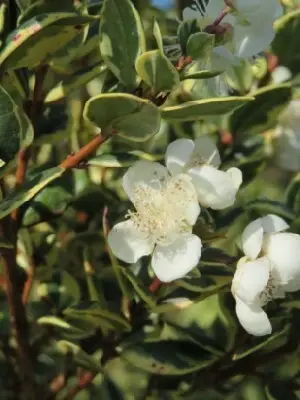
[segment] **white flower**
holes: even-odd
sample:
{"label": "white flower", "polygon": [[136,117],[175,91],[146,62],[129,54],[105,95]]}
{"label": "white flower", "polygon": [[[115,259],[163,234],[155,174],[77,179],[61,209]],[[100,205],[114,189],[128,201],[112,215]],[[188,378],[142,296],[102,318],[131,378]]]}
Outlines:
{"label": "white flower", "polygon": [[211,139],[207,136],[202,136],[194,141],[189,139],[179,139],[168,145],[165,158],[167,168],[173,176],[182,173],[186,173],[191,177],[197,193],[199,202],[204,206],[214,209],[223,209],[233,205],[235,201],[236,194],[242,182],[242,172],[237,168],[231,168],[226,171],[217,170],[221,162],[219,153],[217,148]]}
{"label": "white flower", "polygon": [[278,124],[274,130],[273,141],[276,162],[281,168],[292,171],[300,171],[300,100],[293,100],[281,114],[278,119]]}
{"label": "white flower", "polygon": [[[283,12],[278,0],[232,0],[231,2],[234,8],[234,13],[228,13],[222,20],[221,24],[225,23],[231,25],[233,29],[231,42],[233,55],[240,58],[246,58],[254,56],[267,48],[274,38],[274,33],[273,22]],[[194,0],[193,5],[183,10],[183,19],[203,19],[203,24],[209,24],[216,20],[221,14],[224,9],[224,0],[210,0],[207,5],[201,0]]]}
{"label": "white flower", "polygon": [[169,175],[167,168],[158,163],[143,160],[135,163],[126,173],[123,178],[123,188],[135,207],[135,211],[129,211],[127,221],[119,223],[113,227],[108,236],[108,243],[116,257],[128,263],[135,263],[140,257],[152,254],[152,267],[156,276],[163,282],[168,282],[181,278],[189,272],[198,264],[201,254],[201,241],[197,236],[192,234],[192,228],[198,217],[200,210],[195,189],[189,176],[185,174],[180,174],[173,177]]}
{"label": "white flower", "polygon": [[236,310],[237,316],[241,324],[248,333],[258,336],[266,335],[271,333],[272,328],[266,312],[261,308],[274,298],[279,298],[284,297],[285,293],[295,291],[300,289],[300,235],[282,232],[289,228],[284,220],[277,216],[270,214],[250,223],[245,229],[242,235],[242,247],[246,256],[239,261],[232,283],[232,292],[236,301]]}

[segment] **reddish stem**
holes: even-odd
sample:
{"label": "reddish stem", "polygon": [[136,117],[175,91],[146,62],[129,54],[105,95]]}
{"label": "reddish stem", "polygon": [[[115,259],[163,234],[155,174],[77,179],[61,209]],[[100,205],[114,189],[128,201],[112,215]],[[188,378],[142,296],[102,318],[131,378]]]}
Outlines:
{"label": "reddish stem", "polygon": [[150,292],[154,293],[155,292],[156,292],[161,285],[162,283],[158,278],[154,278],[152,282],[149,286],[148,288]]}

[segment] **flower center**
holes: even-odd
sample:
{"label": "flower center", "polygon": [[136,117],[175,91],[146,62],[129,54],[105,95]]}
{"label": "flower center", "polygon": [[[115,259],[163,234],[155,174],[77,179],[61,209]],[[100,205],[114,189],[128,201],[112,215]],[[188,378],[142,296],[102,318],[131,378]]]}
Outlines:
{"label": "flower center", "polygon": [[175,241],[180,235],[190,233],[192,228],[187,219],[187,213],[191,202],[197,201],[196,193],[190,178],[186,175],[183,174],[170,178],[163,186],[160,181],[150,182],[155,183],[155,187],[142,184],[136,185],[133,195],[133,202],[137,211],[129,211],[128,215],[134,223],[139,231],[149,240],[160,245],[168,245]]}
{"label": "flower center", "polygon": [[263,292],[259,295],[260,300],[262,304],[262,306],[266,305],[269,301],[273,299],[281,296],[279,292],[279,287],[278,283],[279,283],[277,279],[272,275],[272,271],[270,271],[270,276],[266,287]]}

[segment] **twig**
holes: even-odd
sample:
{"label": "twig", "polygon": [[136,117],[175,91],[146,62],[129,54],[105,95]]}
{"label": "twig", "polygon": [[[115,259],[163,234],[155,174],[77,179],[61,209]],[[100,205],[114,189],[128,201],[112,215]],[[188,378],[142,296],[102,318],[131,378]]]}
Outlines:
{"label": "twig", "polygon": [[156,292],[161,285],[162,283],[158,278],[154,278],[152,282],[149,286],[148,288],[150,292],[154,293],[155,292]]}
{"label": "twig", "polygon": [[68,392],[64,398],[64,400],[73,400],[78,393],[92,383],[92,382],[96,375],[97,374],[89,371],[82,374],[84,375],[80,377],[78,382],[75,387],[74,387]]}
{"label": "twig", "polygon": [[101,145],[107,140],[107,137],[100,134],[99,134],[84,146],[77,152],[68,156],[60,165],[61,168],[70,169],[74,168],[78,166],[80,162],[84,161],[85,159]]}
{"label": "twig", "polygon": [[35,266],[33,258],[31,256],[29,267],[27,270],[27,277],[26,281],[24,285],[22,296],[22,303],[25,304],[26,304],[29,298],[32,286],[34,280],[35,272]]}

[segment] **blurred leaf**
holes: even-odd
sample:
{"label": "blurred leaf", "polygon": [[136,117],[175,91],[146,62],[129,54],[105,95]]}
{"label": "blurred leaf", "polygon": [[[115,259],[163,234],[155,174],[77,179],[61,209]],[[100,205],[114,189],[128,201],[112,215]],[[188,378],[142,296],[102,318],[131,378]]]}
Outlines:
{"label": "blurred leaf", "polygon": [[98,362],[90,355],[85,352],[77,345],[68,341],[62,340],[57,343],[57,345],[64,353],[71,352],[73,355],[75,362],[84,368],[86,368],[89,370],[97,372],[102,370],[100,363],[100,361]]}
{"label": "blurred leaf", "polygon": [[57,0],[37,0],[39,1],[34,0],[33,4],[26,8],[24,12],[23,11],[18,19],[18,25],[22,24],[28,20],[38,15],[43,14],[62,12],[76,12],[73,0],[63,0],[65,1]]}
{"label": "blurred leaf", "polygon": [[188,56],[192,57],[193,60],[199,60],[203,61],[204,65],[209,61],[215,42],[215,35],[210,34],[203,32],[193,33],[188,39],[187,44],[187,52]]}
{"label": "blurred leaf", "polygon": [[140,18],[131,1],[127,0],[105,0],[102,9],[100,27],[100,50],[104,61],[119,80],[127,87],[131,89],[137,85],[138,81],[135,71],[134,65],[138,56],[145,51],[145,38]]}
{"label": "blurred leaf", "polygon": [[295,69],[295,67],[299,66],[299,58],[300,46],[299,41],[295,40],[300,34],[300,10],[295,10],[285,15],[278,19],[275,23],[275,27],[276,35],[272,43],[272,49],[274,53],[278,56],[280,65],[284,65],[290,68]]}
{"label": "blurred leaf", "polygon": [[163,53],[164,55],[163,40],[162,36],[158,22],[155,20],[153,24],[153,35],[155,38],[158,48],[162,55]]}
{"label": "blurred leaf", "polygon": [[180,75],[180,80],[193,79],[207,79],[212,78],[216,76],[220,75],[221,71],[207,70],[193,71],[193,70],[185,68]]}
{"label": "blurred leaf", "polygon": [[259,216],[263,216],[270,213],[273,214],[277,215],[281,217],[290,221],[294,219],[295,217],[293,211],[289,209],[286,205],[280,202],[275,201],[266,199],[258,199],[245,204],[245,209],[248,211],[255,211]]}
{"label": "blurred leaf", "polygon": [[0,86],[0,171],[9,161],[13,160],[18,152],[21,145],[25,147],[31,143],[33,139],[33,129],[26,115],[16,104],[4,88]]}
{"label": "blurred leaf", "polygon": [[277,121],[278,115],[283,107],[288,103],[291,98],[291,86],[288,84],[282,84],[280,85],[268,86],[258,90],[258,91],[251,94],[255,99],[234,112],[230,117],[229,124],[229,129],[232,134],[241,141],[245,139],[247,135],[260,133],[269,129],[275,125]]}
{"label": "blurred leaf", "polygon": [[266,392],[267,400],[283,400],[281,399],[290,400],[297,400],[299,399],[294,392],[289,386],[289,383],[279,382],[273,382],[275,383],[268,384],[266,388]]}
{"label": "blurred leaf", "polygon": [[293,210],[296,216],[300,216],[300,174],[297,174],[294,178],[290,183],[286,190],[285,197],[287,206],[292,210]]}
{"label": "blurred leaf", "polygon": [[93,165],[105,168],[118,168],[131,166],[133,164],[137,161],[143,159],[153,161],[157,161],[163,159],[163,156],[157,155],[157,156],[146,153],[137,150],[127,153],[119,153],[115,152],[114,154],[100,154],[88,160],[89,165]]}
{"label": "blurred leaf", "polygon": [[251,102],[255,99],[252,97],[235,97],[234,96],[230,97],[218,98],[194,101],[190,101],[179,105],[166,107],[161,108],[162,117],[168,120],[195,121],[205,117],[215,115],[225,114],[231,112],[235,109],[245,104],[246,103]]}
{"label": "blurred leaf", "polygon": [[231,88],[238,92],[242,94],[246,94],[250,91],[253,80],[253,76],[252,72],[251,63],[247,60],[241,60],[238,66],[233,67],[228,71],[226,73],[226,80]]}
{"label": "blurred leaf", "polygon": [[52,88],[48,93],[45,98],[45,102],[53,102],[61,99],[67,96],[68,94],[86,84],[93,79],[99,75],[106,71],[107,67],[100,63],[96,64],[83,69],[78,70],[78,71],[70,76],[65,78]]}
{"label": "blurred leaf", "polygon": [[39,192],[31,201],[26,209],[25,209],[22,220],[22,226],[30,226],[38,223],[44,220],[48,220],[52,218],[63,214],[73,197],[71,193],[64,188],[63,185],[54,184],[50,184]]}
{"label": "blurred leaf", "polygon": [[95,302],[83,302],[75,306],[71,307],[64,310],[64,315],[68,317],[75,318],[94,324],[95,327],[101,328],[101,324],[103,320],[107,320],[111,326],[118,330],[130,330],[130,325],[126,319],[115,313],[103,309],[99,303]]}
{"label": "blurred leaf", "polygon": [[0,55],[0,64],[3,69],[10,68],[14,68],[27,67],[32,68],[40,64],[49,62],[55,55],[57,51],[66,45],[70,41],[80,33],[84,25],[94,21],[94,17],[87,16],[83,16],[73,13],[52,13],[39,15],[27,21],[10,34],[6,41],[6,45]]}
{"label": "blurred leaf", "polygon": [[58,167],[53,168],[49,169],[37,174],[28,181],[21,187],[17,190],[13,192],[4,199],[0,204],[0,219],[11,213],[12,211],[31,199],[46,186],[51,182],[61,176],[65,171],[65,169]]}
{"label": "blurred leaf", "polygon": [[122,136],[128,139],[136,141],[142,141],[147,139],[153,135],[159,130],[160,124],[160,111],[153,103],[148,100],[141,99],[130,94],[117,93],[113,94],[101,94],[88,100],[84,109],[84,117],[89,121],[95,124],[105,132],[116,130]]}
{"label": "blurred leaf", "polygon": [[160,50],[153,50],[144,53],[137,58],[135,66],[138,74],[144,82],[146,82],[151,89],[156,93],[172,91],[179,83],[179,75],[176,69],[173,65],[164,54],[162,54]]}
{"label": "blurred leaf", "polygon": [[143,370],[154,374],[163,375],[183,375],[188,374],[206,367],[211,364],[216,360],[214,356],[208,352],[188,342],[172,341],[160,341],[158,342],[145,342],[125,347],[121,354],[121,358],[123,358],[131,364]]}

